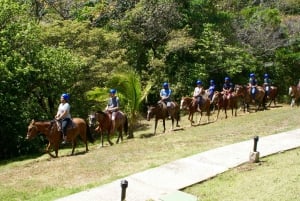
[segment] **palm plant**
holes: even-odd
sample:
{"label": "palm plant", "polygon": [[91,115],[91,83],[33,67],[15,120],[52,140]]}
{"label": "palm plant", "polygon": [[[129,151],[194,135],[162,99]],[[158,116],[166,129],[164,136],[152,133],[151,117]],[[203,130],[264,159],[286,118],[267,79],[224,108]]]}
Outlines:
{"label": "palm plant", "polygon": [[[115,88],[117,91],[117,93],[121,100],[121,106],[123,106],[126,113],[127,113],[129,122],[129,138],[134,138],[133,132],[135,127],[137,123],[142,101],[146,98],[148,94],[151,87],[150,81],[143,90],[140,80],[140,76],[133,70],[129,71],[120,73],[117,73],[108,80],[107,85],[110,88]],[[89,99],[100,102],[107,98],[107,94],[108,90],[107,88],[95,88],[87,93]],[[106,96],[104,99],[104,95]]]}

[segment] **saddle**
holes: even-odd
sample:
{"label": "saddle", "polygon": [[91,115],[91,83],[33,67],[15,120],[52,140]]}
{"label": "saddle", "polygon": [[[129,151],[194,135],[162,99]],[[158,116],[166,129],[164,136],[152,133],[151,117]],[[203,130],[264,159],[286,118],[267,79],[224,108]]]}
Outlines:
{"label": "saddle", "polygon": [[[68,130],[78,127],[77,126],[73,121],[72,118],[71,120],[67,127],[67,131]],[[56,124],[57,124],[57,128],[59,132],[62,131],[61,122],[59,120],[55,120]]]}

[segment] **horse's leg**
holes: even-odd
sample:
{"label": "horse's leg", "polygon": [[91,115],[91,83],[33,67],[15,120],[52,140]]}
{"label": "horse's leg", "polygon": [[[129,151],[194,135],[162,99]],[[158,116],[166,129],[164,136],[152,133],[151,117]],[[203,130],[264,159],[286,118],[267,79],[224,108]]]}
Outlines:
{"label": "horse's leg", "polygon": [[165,119],[163,117],[163,132],[164,134],[166,130],[165,125]]}
{"label": "horse's leg", "polygon": [[122,129],[124,128],[120,127],[118,130],[118,137],[116,143],[118,144],[121,139],[121,143],[123,140],[122,133]]}
{"label": "horse's leg", "polygon": [[72,151],[71,155],[74,155],[75,148],[77,144],[77,141],[75,137],[72,141]]}
{"label": "horse's leg", "polygon": [[171,116],[171,122],[172,120],[171,126],[171,130],[174,130],[174,118],[175,117]]}
{"label": "horse's leg", "polygon": [[154,136],[156,134],[156,130],[158,122],[158,120],[159,119],[155,118],[155,122],[154,131]]}
{"label": "horse's leg", "polygon": [[110,140],[110,135],[112,134],[109,130],[107,133],[107,140],[109,143],[111,147],[114,143]]}
{"label": "horse's leg", "polygon": [[202,116],[203,114],[203,110],[201,110],[200,115],[199,122],[198,120],[198,125],[202,124],[201,123]]}
{"label": "horse's leg", "polygon": [[218,107],[218,111],[215,122],[217,120],[219,116],[220,110],[221,109],[219,105]]}
{"label": "horse's leg", "polygon": [[50,143],[52,142],[49,142],[47,148],[46,149],[46,153],[48,153],[51,157],[56,158],[58,157],[58,150],[59,144],[58,146],[59,142],[58,141],[57,145],[54,146],[55,155],[52,154],[50,149],[52,144]]}

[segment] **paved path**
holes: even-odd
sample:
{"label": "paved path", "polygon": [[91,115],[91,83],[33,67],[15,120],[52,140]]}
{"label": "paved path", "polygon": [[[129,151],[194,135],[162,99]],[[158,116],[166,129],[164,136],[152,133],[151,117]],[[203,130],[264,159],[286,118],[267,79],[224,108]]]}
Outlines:
{"label": "paved path", "polygon": [[[204,152],[185,158],[177,160],[155,168],[131,175],[127,177],[92,189],[71,195],[57,200],[58,201],[121,201],[121,189],[120,184],[121,180],[128,180],[128,187],[126,193],[126,201],[162,201],[164,196],[179,192],[179,190],[194,184],[208,179],[239,165],[249,161],[249,155],[253,150],[253,139],[246,141],[222,147]],[[300,129],[259,138],[257,149],[261,157],[267,156],[282,151],[300,147]]]}

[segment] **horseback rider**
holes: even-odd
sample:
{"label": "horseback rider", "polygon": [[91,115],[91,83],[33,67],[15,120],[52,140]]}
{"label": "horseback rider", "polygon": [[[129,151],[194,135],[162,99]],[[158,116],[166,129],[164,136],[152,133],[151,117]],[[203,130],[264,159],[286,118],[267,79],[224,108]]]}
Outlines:
{"label": "horseback rider", "polygon": [[234,86],[232,82],[231,82],[229,77],[225,77],[223,87],[223,91],[222,93],[224,94],[223,98],[226,99],[226,98],[228,99],[230,98],[232,93],[234,90]]}
{"label": "horseback rider", "polygon": [[161,102],[165,104],[167,108],[168,114],[169,117],[170,115],[170,109],[172,104],[171,103],[171,97],[172,91],[169,87],[169,83],[168,82],[164,82],[163,84],[163,88],[160,91],[160,96],[161,100],[158,102]]}
{"label": "horseback rider", "polygon": [[209,95],[208,96],[211,101],[214,94],[215,90],[215,85],[214,80],[210,80],[210,85],[208,89],[208,93]]}
{"label": "horseback rider", "polygon": [[257,81],[254,73],[251,73],[249,77],[249,81],[250,93],[251,96],[253,101],[255,101],[255,95],[257,91]]}
{"label": "horseback rider", "polygon": [[61,143],[66,144],[67,142],[67,129],[68,125],[72,122],[71,118],[70,109],[71,107],[69,103],[69,98],[70,98],[69,94],[65,93],[64,92],[61,96],[60,101],[61,102],[59,105],[57,113],[55,116],[55,119],[59,121],[60,123],[61,130],[63,138],[63,142]]}
{"label": "horseback rider", "polygon": [[115,127],[115,119],[117,114],[119,110],[119,98],[116,94],[116,89],[110,89],[109,93],[110,97],[108,101],[108,103],[106,107],[105,111],[109,113],[112,121],[112,126],[111,130],[113,134],[114,133]]}
{"label": "horseback rider", "polygon": [[270,79],[268,74],[266,72],[264,75],[264,81],[263,85],[266,93],[267,98],[269,98],[270,90],[271,83],[271,79]]}
{"label": "horseback rider", "polygon": [[202,96],[204,92],[204,88],[203,87],[202,82],[201,80],[197,80],[196,85],[197,85],[194,90],[193,94],[193,98],[196,99],[197,106],[197,110],[200,112],[202,110],[200,110],[202,103]]}

